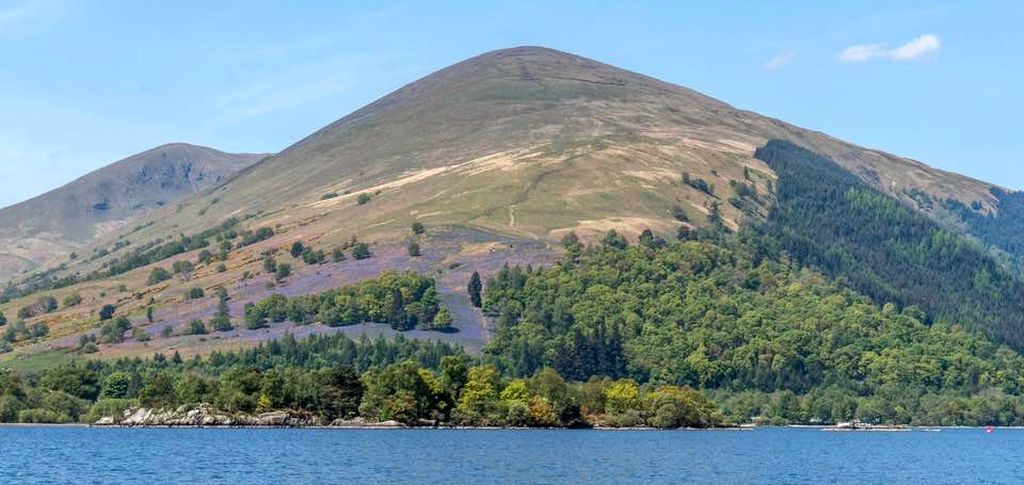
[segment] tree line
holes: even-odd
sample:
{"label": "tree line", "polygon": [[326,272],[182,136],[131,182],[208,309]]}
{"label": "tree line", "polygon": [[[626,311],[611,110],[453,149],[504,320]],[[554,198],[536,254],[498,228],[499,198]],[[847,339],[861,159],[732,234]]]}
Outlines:
{"label": "tree line", "polygon": [[[1024,357],[964,325],[953,323],[929,324],[927,313],[918,307],[876,303],[842,280],[834,280],[787,257],[772,240],[749,230],[729,237],[668,243],[656,237],[622,248],[619,237],[608,237],[595,246],[583,249],[575,238],[568,237],[566,258],[549,268],[505,267],[486,281],[482,308],[496,319],[496,332],[484,350],[486,359],[511,376],[529,376],[548,366],[575,381],[628,378],[642,384],[679,386],[705,390],[719,402],[726,417],[739,422],[773,418],[784,422],[827,423],[856,418],[882,422],[944,424],[1008,424],[1024,422]],[[960,413],[957,409],[977,406],[1004,410],[996,413]]]}
{"label": "tree line", "polygon": [[141,406],[166,409],[206,402],[227,413],[256,413],[278,410],[315,414],[327,421],[360,417],[373,421],[395,420],[409,425],[442,424],[485,426],[581,427],[596,424],[611,426],[704,427],[720,425],[724,420],[713,403],[699,391],[672,386],[642,386],[630,380],[593,380],[583,383],[570,383],[549,367],[528,378],[510,378],[501,374],[496,366],[479,362],[454,346],[434,341],[377,338],[354,340],[340,334],[309,337],[300,341],[289,335],[240,352],[216,352],[205,358],[182,359],[177,353],[169,358],[159,353],[151,359],[123,359],[112,362],[91,361],[83,365],[68,365],[25,377],[9,371],[0,372],[0,422],[91,422],[103,417],[123,417],[123,411]]}

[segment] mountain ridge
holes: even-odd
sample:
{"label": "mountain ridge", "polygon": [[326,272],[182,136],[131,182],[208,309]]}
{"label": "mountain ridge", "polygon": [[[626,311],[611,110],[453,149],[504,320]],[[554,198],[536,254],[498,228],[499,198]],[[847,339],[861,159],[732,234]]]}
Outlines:
{"label": "mountain ridge", "polygon": [[[38,279],[39,286],[66,276],[80,283],[51,287],[57,300],[69,295],[84,297],[91,304],[38,318],[54,320],[54,338],[67,340],[86,329],[97,308],[109,303],[134,316],[155,308],[158,316],[145,325],[181,326],[217,311],[211,302],[192,302],[184,291],[185,280],[209,294],[224,288],[231,295],[234,315],[240,317],[245,305],[278,292],[290,295],[326,290],[340,282],[354,283],[389,269],[410,269],[437,274],[441,297],[453,305],[454,321],[466,332],[444,336],[479,348],[488,338],[487,320],[461,301],[470,273],[492,274],[506,262],[538,267],[558,260],[562,238],[573,233],[587,244],[600,244],[612,229],[633,242],[648,230],[665,240],[709,229],[736,230],[767,221],[777,202],[778,173],[755,153],[771,140],[783,139],[830,160],[878,192],[939,221],[952,218],[946,202],[952,199],[979,217],[998,210],[997,186],[932,168],[912,160],[869,149],[732,106],[683,87],[552,49],[524,47],[486,53],[425,76],[314,132],[280,152],[225,177],[209,189],[135,219],[135,227],[109,231],[83,247],[103,256],[62,262],[67,267]],[[126,343],[109,347],[118,356],[148,351],[150,343]],[[189,341],[195,352],[232,343],[232,339]],[[361,241],[374,257],[346,259],[345,252]],[[177,280],[166,280],[167,268],[181,270]],[[178,345],[172,336],[151,345]],[[946,221],[969,234],[969,224]],[[285,276],[278,276],[279,263],[287,265]],[[290,252],[300,242],[300,259]],[[337,251],[343,256],[326,262]]]}
{"label": "mountain ridge", "polygon": [[[771,171],[753,157],[754,149],[773,138],[790,138],[840,163],[872,185],[909,203],[912,198],[904,192],[921,191],[968,205],[978,202],[988,211],[996,210],[991,184],[928,167],[921,163],[848,143],[834,137],[761,116],[688,89],[576,55],[540,47],[517,47],[487,52],[452,65],[387,94],[229,179],[213,194],[188,201],[178,216],[167,214],[164,228],[200,230],[228,217],[249,213],[273,213],[315,205],[322,194],[373,191],[390,182],[407,177],[429,177],[433,183],[459,183],[455,175],[471,178],[486,169],[493,176],[499,169],[537,180],[536,166],[581,163],[590,168],[608,168],[602,175],[633,178],[623,190],[635,192],[644,187],[665,191],[671,183],[669,174],[687,171],[723,188],[745,167],[771,176]],[[577,210],[558,221],[539,220],[533,227],[523,224],[531,219],[520,205],[517,228],[508,223],[510,216],[497,214],[520,199],[510,195],[500,202],[477,201],[465,194],[465,204],[482,208],[476,214],[460,213],[455,222],[552,241],[565,230],[605,224],[601,208],[615,217],[647,219],[666,229],[672,223],[671,206],[683,204],[694,218],[706,217],[714,198],[688,193],[675,201],[646,201],[648,207],[627,214],[619,209],[639,201],[606,204],[592,211]],[[366,228],[390,220],[408,223],[416,207],[394,204],[394,211],[359,221]],[[401,188],[434,203],[438,194],[404,181]],[[736,228],[743,214],[721,203],[724,218]],[[609,159],[630,157],[649,167],[636,171]],[[353,195],[315,207],[323,212],[355,199]],[[437,207],[424,207],[418,213],[458,213],[438,202]],[[499,195],[516,189],[506,185],[486,188]],[[308,210],[294,218],[334,217]],[[733,173],[715,177],[721,165]],[[459,165],[477,161],[472,172]],[[578,191],[594,192],[594,186],[581,186]],[[559,183],[570,182],[554,174]],[[611,199],[633,199],[616,195]]]}
{"label": "mountain ridge", "polygon": [[211,188],[225,177],[265,156],[258,154],[231,154],[205,147],[183,143],[169,143],[133,155],[93,171],[57,188],[0,210],[0,278],[44,263],[88,244],[96,237],[115,230],[141,214]]}

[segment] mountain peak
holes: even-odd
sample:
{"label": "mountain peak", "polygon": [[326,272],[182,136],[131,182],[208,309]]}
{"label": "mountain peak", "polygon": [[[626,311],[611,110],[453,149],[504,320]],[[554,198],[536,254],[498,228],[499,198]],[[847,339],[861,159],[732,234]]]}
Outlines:
{"label": "mountain peak", "polygon": [[49,192],[0,210],[0,279],[72,251],[98,236],[122,226],[138,215],[199,193],[213,187],[232,175],[265,157],[257,154],[232,154],[201,146],[184,143],[170,143],[141,152],[103,167]]}
{"label": "mountain peak", "polygon": [[532,56],[543,55],[557,57],[577,58],[579,56],[552,48],[541,46],[524,45],[522,46],[516,46],[489,51],[480,55],[483,56],[492,56],[496,57],[509,56]]}
{"label": "mountain peak", "polygon": [[[918,190],[964,201],[989,200],[988,185],[968,183],[885,154],[864,149],[754,113],[743,111],[691,90],[604,63],[546,47],[522,46],[486,52],[429,74],[357,110],[227,181],[216,193],[191,199],[177,214],[162,213],[151,232],[154,236],[202,230],[239,214],[286,214],[266,224],[314,219],[330,237],[357,234],[361,237],[402,230],[414,220],[438,225],[455,224],[554,242],[570,230],[589,236],[613,228],[634,235],[647,228],[665,233],[676,230],[679,220],[705,221],[715,209],[728,226],[737,228],[748,210],[763,211],[726,203],[732,186],[756,182],[758,194],[769,194],[772,170],[753,155],[768,139],[789,139],[836,160],[877,188],[890,191]],[[346,207],[361,193],[371,195],[376,203],[355,213]],[[704,183],[704,190],[679,183],[683,172]],[[319,230],[305,225],[303,231]]]}
{"label": "mountain peak", "polygon": [[574,63],[601,65],[614,69],[616,68],[599,63],[590,59],[556,49],[538,46],[517,46],[489,51],[464,61],[468,63],[474,61],[481,63],[492,63],[510,60],[531,64]]}
{"label": "mountain peak", "polygon": [[548,87],[555,83],[564,84],[603,85],[607,86],[656,87],[660,89],[684,89],[642,75],[584,57],[550,48],[535,46],[521,46],[486,52],[441,70],[421,80],[425,84],[432,80],[440,83],[461,85],[467,83],[498,79],[539,84]]}
{"label": "mountain peak", "polygon": [[227,155],[232,155],[264,157],[269,154],[247,153],[235,153],[231,154],[211,147],[184,142],[169,142],[149,149],[131,156],[128,158],[143,157],[152,154],[162,152],[190,153],[199,154],[215,154],[220,156]]}

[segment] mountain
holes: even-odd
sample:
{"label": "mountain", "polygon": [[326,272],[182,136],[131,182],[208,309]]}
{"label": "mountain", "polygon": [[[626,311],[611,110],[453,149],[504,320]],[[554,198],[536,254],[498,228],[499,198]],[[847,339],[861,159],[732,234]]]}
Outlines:
{"label": "mountain", "polygon": [[[436,224],[459,224],[526,238],[553,242],[570,230],[593,235],[614,227],[635,235],[646,227],[674,233],[680,208],[698,226],[707,216],[716,201],[728,226],[737,228],[744,212],[726,203],[732,193],[731,184],[749,177],[757,193],[767,196],[774,173],[752,154],[770,139],[787,139],[833,159],[877,189],[909,203],[922,196],[941,201],[950,200],[988,212],[996,210],[997,200],[990,184],[935,169],[915,161],[864,148],[734,107],[696,92],[595,61],[546,48],[523,47],[490,52],[448,67],[410,84],[345,117],[243,172],[213,193],[190,200],[176,214],[162,215],[150,234],[155,236],[186,228],[201,230],[235,214],[260,215],[276,224],[302,220],[338,237],[402,231],[412,220]],[[683,171],[713,187],[710,194],[679,183]],[[374,196],[374,203],[355,209],[357,198],[364,193]],[[942,206],[922,209],[942,213]]]}
{"label": "mountain", "polygon": [[[1024,425],[1024,195],[739,109],[679,86],[551,49],[524,47],[486,53],[429,75],[333,123],[272,157],[236,156],[185,146],[165,147],[131,158],[28,205],[10,226],[35,231],[14,243],[50,238],[80,251],[81,257],[52,259],[0,293],[0,364],[31,375],[5,374],[12,399],[0,413],[0,421],[68,421],[123,416],[124,406],[176,407],[203,401],[232,413],[281,408],[328,420],[357,413],[367,419],[437,420],[470,425],[578,426],[584,421],[613,426],[708,426],[720,421],[718,409],[735,422],[808,423],[863,422],[968,425]],[[237,163],[218,173],[210,160]]]}
{"label": "mountain", "polygon": [[64,186],[31,199],[0,210],[0,278],[7,278],[18,272],[33,268],[85,245],[98,236],[125,226],[132,219],[151,210],[175,203],[219,184],[232,174],[254,163],[266,155],[252,154],[229,154],[205,147],[178,143],[161,146],[129,157],[88,174]]}
{"label": "mountain", "polygon": [[[329,125],[282,151],[239,170],[174,203],[166,202],[125,224],[126,216],[110,219],[80,237],[82,257],[35,273],[31,281],[8,289],[0,313],[31,315],[26,324],[48,324],[48,339],[19,338],[16,354],[33,355],[51,347],[69,348],[98,329],[97,311],[109,304],[152,340],[103,344],[102,357],[148,354],[162,349],[191,355],[273,338],[286,332],[379,334],[381,330],[359,325],[342,328],[311,326],[321,314],[290,322],[277,312],[272,329],[249,328],[207,339],[190,335],[192,322],[227,314],[240,325],[249,303],[310,294],[365,280],[388,270],[408,270],[434,275],[438,299],[450,312],[456,332],[437,334],[419,328],[408,335],[454,341],[479,352],[508,319],[487,319],[466,299],[467,284],[475,271],[486,280],[506,265],[547,266],[562,258],[561,240],[572,232],[588,244],[632,242],[648,228],[661,238],[721,239],[723,233],[751,228],[761,252],[747,264],[756,266],[767,255],[785,265],[790,258],[844,283],[881,305],[924,308],[913,319],[981,330],[995,342],[1024,347],[1019,316],[1024,314],[1024,293],[1013,263],[1020,238],[1004,228],[1018,227],[1021,197],[1006,189],[745,111],[687,89],[578,56],[544,48],[522,47],[486,53],[426,76]],[[116,202],[83,197],[71,205],[89,214]],[[612,229],[626,239],[605,238]],[[55,310],[52,301],[74,302]],[[211,298],[222,290],[230,299]]]}

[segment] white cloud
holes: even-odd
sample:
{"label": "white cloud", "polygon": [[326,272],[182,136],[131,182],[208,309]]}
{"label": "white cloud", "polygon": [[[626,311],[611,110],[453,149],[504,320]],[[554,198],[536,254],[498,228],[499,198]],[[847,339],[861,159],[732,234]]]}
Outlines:
{"label": "white cloud", "polygon": [[939,51],[941,45],[940,40],[936,35],[923,35],[891,51],[889,56],[894,60],[900,61],[903,60],[911,60],[926,54]]}
{"label": "white cloud", "polygon": [[792,62],[796,58],[796,54],[791,51],[786,51],[770,59],[763,64],[763,68],[770,70],[777,70]]}
{"label": "white cloud", "polygon": [[865,44],[848,47],[839,53],[836,57],[839,62],[860,63],[875,59],[886,59],[894,61],[909,61],[940,50],[941,43],[937,35],[927,34],[918,37],[900,46],[891,49],[885,44]]}
{"label": "white cloud", "polygon": [[844,62],[864,62],[873,58],[884,56],[887,47],[883,44],[865,44],[852,46],[845,49],[837,55],[837,60]]}

